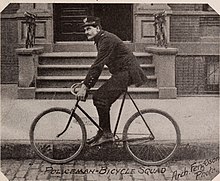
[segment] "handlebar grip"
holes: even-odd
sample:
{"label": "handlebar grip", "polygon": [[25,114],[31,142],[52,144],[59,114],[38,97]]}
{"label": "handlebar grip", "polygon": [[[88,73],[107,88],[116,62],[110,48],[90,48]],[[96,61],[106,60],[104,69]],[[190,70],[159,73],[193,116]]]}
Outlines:
{"label": "handlebar grip", "polygon": [[71,90],[70,90],[73,95],[76,96],[78,91],[79,91],[80,87],[81,87],[82,83],[76,83],[71,86]]}

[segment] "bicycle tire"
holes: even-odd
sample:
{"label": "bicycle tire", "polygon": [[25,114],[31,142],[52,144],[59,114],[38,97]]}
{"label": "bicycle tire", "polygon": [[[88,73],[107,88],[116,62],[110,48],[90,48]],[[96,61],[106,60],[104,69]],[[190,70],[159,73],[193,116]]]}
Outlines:
{"label": "bicycle tire", "polygon": [[[58,107],[54,107],[44,111],[37,116],[32,123],[30,129],[29,133],[30,141],[32,147],[35,152],[39,157],[48,162],[54,164],[60,164],[67,163],[71,161],[79,155],[85,145],[86,139],[86,130],[84,124],[78,115],[74,113],[70,124],[74,124],[75,125],[70,125],[68,130],[68,134],[63,133],[62,137],[57,138],[56,136],[63,131],[70,117],[71,112],[69,109]],[[65,117],[66,120],[61,119],[61,116]],[[74,134],[73,136],[69,134]],[[75,138],[77,140],[72,140]],[[59,129],[59,132],[56,131]],[[66,151],[67,153],[63,152]],[[39,136],[38,134],[39,131]]]}
{"label": "bicycle tire", "polygon": [[[177,149],[180,144],[181,139],[181,135],[179,127],[173,118],[167,113],[163,111],[156,109],[144,109],[140,111],[141,115],[137,112],[129,118],[124,127],[123,132],[123,144],[127,151],[132,156],[134,160],[144,165],[150,166],[157,166],[165,163],[171,159],[174,155]],[[157,134],[154,139],[150,136],[151,134],[149,130],[141,117],[142,115],[153,133],[153,134]],[[156,125],[158,121],[164,125]],[[161,127],[163,128],[161,133]]]}

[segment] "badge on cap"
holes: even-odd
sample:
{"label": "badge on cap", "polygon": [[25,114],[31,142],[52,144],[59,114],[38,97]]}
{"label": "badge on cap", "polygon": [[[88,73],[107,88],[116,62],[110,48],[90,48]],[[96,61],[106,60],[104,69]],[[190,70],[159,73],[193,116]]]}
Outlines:
{"label": "badge on cap", "polygon": [[86,18],[82,20],[84,21],[82,22],[86,23],[88,19]]}

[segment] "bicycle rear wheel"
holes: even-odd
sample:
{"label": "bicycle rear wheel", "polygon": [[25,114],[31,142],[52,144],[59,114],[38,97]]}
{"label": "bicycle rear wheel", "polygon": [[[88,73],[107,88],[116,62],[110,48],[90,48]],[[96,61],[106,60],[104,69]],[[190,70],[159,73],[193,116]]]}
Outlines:
{"label": "bicycle rear wheel", "polygon": [[123,137],[124,145],[127,150],[132,157],[138,162],[145,165],[160,165],[166,162],[171,159],[175,152],[180,142],[181,137],[179,128],[177,124],[171,116],[165,112],[159,110],[153,109],[145,109],[140,111],[141,114],[137,113],[130,117],[130,118],[125,125],[123,132]]}
{"label": "bicycle rear wheel", "polygon": [[31,126],[29,134],[30,138],[31,145],[34,150],[39,157],[48,162],[58,164],[66,163],[71,161],[79,155],[85,144],[86,138],[86,130],[84,124],[80,118],[77,114],[73,114],[70,124],[67,130],[63,134],[58,137],[57,138],[58,134],[62,133],[66,126],[70,117],[71,111],[68,109],[56,107],[44,111],[35,118]]}

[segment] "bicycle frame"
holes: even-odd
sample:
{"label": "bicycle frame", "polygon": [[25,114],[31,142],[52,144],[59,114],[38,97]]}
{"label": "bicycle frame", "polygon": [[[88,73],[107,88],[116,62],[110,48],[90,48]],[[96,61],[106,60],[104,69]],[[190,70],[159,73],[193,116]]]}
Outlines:
{"label": "bicycle frame", "polygon": [[[140,115],[142,119],[147,127],[153,138],[154,138],[154,136],[151,130],[141,113],[138,107],[133,99],[130,94],[126,91],[125,91],[123,95],[123,96],[121,104],[118,115],[116,123],[113,134],[115,138],[117,130],[121,116],[124,105],[125,99],[126,99],[126,95],[128,95],[133,104]],[[79,104],[80,101],[78,99],[73,109],[71,109],[71,112],[70,117],[65,128],[61,133],[57,135],[57,137],[61,136],[68,128],[77,108],[94,124],[100,131],[104,131],[103,130],[94,120]]]}

